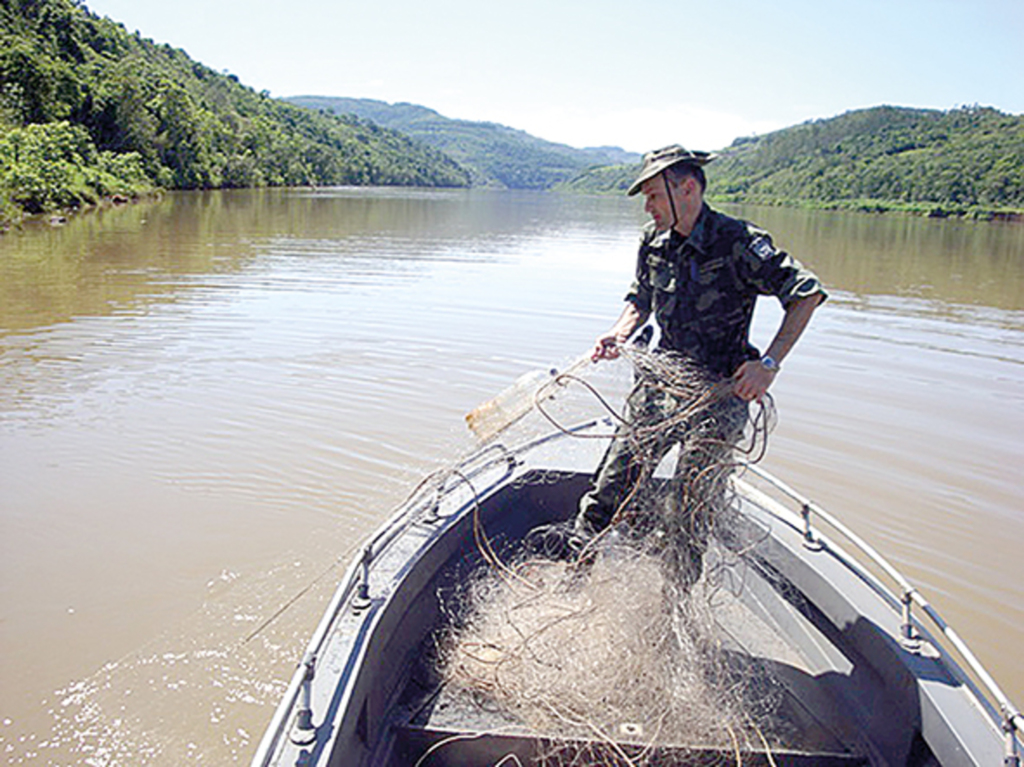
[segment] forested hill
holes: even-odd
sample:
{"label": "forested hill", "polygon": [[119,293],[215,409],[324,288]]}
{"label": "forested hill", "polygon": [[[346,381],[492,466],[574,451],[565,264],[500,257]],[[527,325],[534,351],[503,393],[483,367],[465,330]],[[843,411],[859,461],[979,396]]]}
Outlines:
{"label": "forested hill", "polygon": [[640,161],[640,156],[615,147],[602,147],[579,149],[541,139],[519,130],[495,123],[450,119],[429,108],[407,103],[390,104],[379,100],[318,96],[297,96],[286,99],[291,103],[339,115],[355,115],[383,126],[399,130],[415,139],[442,150],[461,164],[474,170],[474,184],[529,189],[546,189],[576,176],[589,167]]}
{"label": "forested hill", "polygon": [[[708,167],[709,193],[713,199],[765,204],[797,204],[866,210],[904,209],[936,214],[959,213],[994,213],[1024,210],[1024,117],[1004,114],[992,108],[969,107],[945,111],[884,106],[849,112],[834,118],[813,121],[754,138],[741,138],[719,153],[721,158]],[[584,173],[565,186],[580,191],[624,191],[635,176],[636,166],[622,166]]]}
{"label": "forested hill", "polygon": [[0,217],[14,205],[33,211],[79,203],[99,194],[135,191],[156,185],[183,189],[264,185],[355,184],[466,186],[470,173],[444,154],[394,131],[351,116],[336,117],[307,110],[269,97],[191,59],[184,51],[150,41],[70,0],[4,0],[0,5]]}

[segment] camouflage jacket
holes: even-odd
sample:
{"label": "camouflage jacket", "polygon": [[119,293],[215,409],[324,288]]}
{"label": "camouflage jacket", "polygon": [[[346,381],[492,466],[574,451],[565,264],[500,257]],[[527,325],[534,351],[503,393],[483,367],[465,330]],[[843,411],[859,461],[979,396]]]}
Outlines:
{"label": "camouflage jacket", "polygon": [[626,297],[645,317],[652,311],[663,334],[658,347],[679,352],[723,376],[730,376],[743,361],[761,356],[748,337],[757,295],[775,295],[786,307],[792,300],[825,292],[817,277],[789,255],[774,246],[769,234],[744,221],[731,218],[704,205],[692,232],[685,238],[673,230],[658,233],[651,222],[644,230],[638,256],[635,281]]}

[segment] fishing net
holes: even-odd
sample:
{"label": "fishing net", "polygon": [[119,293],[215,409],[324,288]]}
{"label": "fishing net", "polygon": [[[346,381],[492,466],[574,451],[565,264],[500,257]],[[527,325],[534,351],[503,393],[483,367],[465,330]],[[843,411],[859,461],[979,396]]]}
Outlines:
{"label": "fishing net", "polygon": [[733,646],[722,628],[723,613],[735,608],[730,589],[742,581],[743,555],[763,534],[738,518],[729,479],[744,463],[760,458],[774,418],[770,400],[748,406],[733,398],[729,381],[713,377],[680,357],[633,347],[622,350],[633,376],[624,411],[616,411],[599,386],[573,373],[556,377],[548,384],[559,391],[540,389],[534,395],[538,419],[563,430],[579,413],[580,399],[598,403],[615,421],[615,436],[603,472],[619,475],[622,486],[606,494],[601,524],[567,523],[535,529],[517,549],[486,554],[487,564],[468,578],[447,605],[453,622],[441,642],[440,669],[447,687],[464,693],[549,743],[541,764],[669,764],[659,746],[669,744],[733,754],[768,750],[783,737],[773,715],[780,701],[779,687],[766,667]]}

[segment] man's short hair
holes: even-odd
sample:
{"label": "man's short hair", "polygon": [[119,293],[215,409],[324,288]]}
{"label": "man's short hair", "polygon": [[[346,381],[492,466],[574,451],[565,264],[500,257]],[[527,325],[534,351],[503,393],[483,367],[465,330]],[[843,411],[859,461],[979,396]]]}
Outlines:
{"label": "man's short hair", "polygon": [[706,176],[702,167],[688,163],[678,163],[667,168],[662,172],[668,177],[669,181],[676,185],[687,177],[693,177],[700,186],[702,194],[705,191],[707,184]]}

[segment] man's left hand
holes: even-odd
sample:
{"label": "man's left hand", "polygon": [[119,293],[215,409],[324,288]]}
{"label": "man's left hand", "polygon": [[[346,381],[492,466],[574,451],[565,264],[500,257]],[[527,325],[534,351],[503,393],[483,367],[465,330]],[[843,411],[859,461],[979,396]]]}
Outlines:
{"label": "man's left hand", "polygon": [[777,370],[770,370],[763,365],[760,360],[750,360],[743,363],[736,371],[733,376],[733,391],[736,396],[745,401],[755,401],[760,402],[777,374]]}

